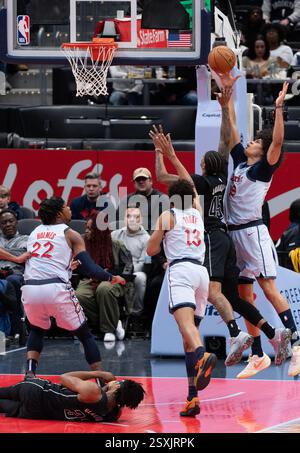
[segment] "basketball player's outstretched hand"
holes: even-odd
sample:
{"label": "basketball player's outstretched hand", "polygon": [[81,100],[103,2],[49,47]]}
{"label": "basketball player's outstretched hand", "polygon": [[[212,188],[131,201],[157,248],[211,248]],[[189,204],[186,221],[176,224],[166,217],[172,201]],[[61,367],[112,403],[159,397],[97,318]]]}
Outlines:
{"label": "basketball player's outstretched hand", "polygon": [[227,87],[225,88],[221,88],[221,92],[219,93],[215,93],[216,96],[218,101],[222,108],[228,106],[232,93],[232,89]]}
{"label": "basketball player's outstretched hand", "polygon": [[168,157],[171,159],[175,156],[175,151],[173,147],[171,139],[170,134],[165,135],[163,131],[163,129],[162,125],[159,125],[159,129],[154,125],[152,130],[150,130],[149,135],[153,141],[155,148],[155,150]]}
{"label": "basketball player's outstretched hand", "polygon": [[289,85],[289,83],[284,81],[282,89],[279,93],[277,98],[275,102],[276,107],[281,106],[284,104],[285,96],[286,96]]}
{"label": "basketball player's outstretched hand", "polygon": [[233,77],[230,71],[229,73],[219,73],[218,75],[220,78],[223,88],[228,88],[232,89],[235,83],[241,76],[242,75],[240,75]]}
{"label": "basketball player's outstretched hand", "polygon": [[30,259],[31,255],[31,253],[30,252],[26,252],[20,255],[21,256],[16,257],[15,263],[20,264],[24,263],[26,260]]}
{"label": "basketball player's outstretched hand", "polygon": [[126,280],[122,277],[118,275],[117,276],[113,276],[113,277],[111,281],[112,284],[119,284],[124,285],[126,284]]}

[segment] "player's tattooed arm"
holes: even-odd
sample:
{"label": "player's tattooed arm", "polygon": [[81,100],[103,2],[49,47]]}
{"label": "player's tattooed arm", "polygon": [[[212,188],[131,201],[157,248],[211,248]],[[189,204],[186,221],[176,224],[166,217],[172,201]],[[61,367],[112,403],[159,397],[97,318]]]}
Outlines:
{"label": "player's tattooed arm", "polygon": [[[231,135],[230,138],[229,151],[231,151],[234,146],[240,142],[240,134],[237,128],[237,124],[234,103],[232,94],[230,94],[229,99],[226,97],[227,104],[229,108],[229,130]],[[230,72],[225,74],[219,74],[220,81],[224,90],[227,90],[227,94],[228,93],[233,91],[233,87],[236,82],[241,76],[239,75],[234,78]],[[225,96],[223,99],[225,100]]]}
{"label": "player's tattooed arm", "polygon": [[155,165],[156,173],[156,177],[158,181],[169,185],[170,184],[180,178],[177,175],[169,174],[166,169],[164,162],[163,154],[162,154],[160,150],[156,148],[156,158]]}
{"label": "player's tattooed arm", "polygon": [[155,148],[156,156],[155,166],[156,172],[156,177],[158,181],[169,185],[180,178],[177,175],[169,174],[166,169],[164,162],[164,156],[162,148],[158,138],[161,133],[163,134],[162,128],[163,127],[159,126],[159,131],[154,125],[153,130],[149,131],[149,135],[153,142]]}
{"label": "player's tattooed arm", "polygon": [[228,162],[229,155],[233,145],[232,140],[232,131],[234,126],[231,120],[230,109],[229,105],[231,101],[232,93],[232,88],[221,88],[221,93],[216,93],[218,101],[221,107],[222,111],[222,120],[220,132],[220,140],[218,150],[219,154]]}
{"label": "player's tattooed arm", "polygon": [[228,95],[231,96],[232,91],[227,89],[222,88],[220,93],[218,95],[218,100],[221,106],[222,110],[222,120],[220,132],[220,139],[219,143],[218,152],[224,159],[228,160],[229,154],[230,154],[231,130],[230,115],[228,103]]}
{"label": "player's tattooed arm", "polygon": [[169,175],[166,171],[164,164],[163,158],[161,159],[158,155],[156,159],[160,159],[159,165],[163,165],[164,170],[168,174],[169,178],[168,184],[179,179],[183,179],[187,180],[193,184],[193,181],[189,173],[180,161],[176,155],[171,139],[170,134],[164,135],[163,129],[160,124],[158,130],[155,125],[149,134],[152,139],[154,143],[157,154],[161,154],[167,157],[176,169],[177,175]]}

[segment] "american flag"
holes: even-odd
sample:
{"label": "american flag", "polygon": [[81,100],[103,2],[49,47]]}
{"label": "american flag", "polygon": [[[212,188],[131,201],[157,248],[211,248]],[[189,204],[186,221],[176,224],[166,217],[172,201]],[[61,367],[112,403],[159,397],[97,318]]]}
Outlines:
{"label": "american flag", "polygon": [[191,47],[191,33],[173,32],[169,32],[168,41],[168,47]]}

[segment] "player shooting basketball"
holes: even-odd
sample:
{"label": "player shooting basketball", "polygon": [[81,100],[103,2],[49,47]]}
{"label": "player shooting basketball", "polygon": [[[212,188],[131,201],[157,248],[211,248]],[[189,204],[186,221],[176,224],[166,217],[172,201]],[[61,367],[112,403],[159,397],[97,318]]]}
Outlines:
{"label": "player shooting basketball", "polygon": [[[275,350],[276,356],[286,354],[287,344],[291,331],[287,329],[275,329],[266,321],[255,307],[238,295],[238,280],[239,270],[236,263],[236,255],[233,242],[227,232],[223,212],[223,201],[227,180],[227,164],[226,151],[228,147],[225,136],[221,133],[218,152],[209,150],[204,156],[201,163],[202,175],[191,175],[198,193],[204,196],[205,254],[204,264],[208,271],[210,279],[208,300],[215,306],[223,320],[227,325],[230,336],[230,350],[225,362],[227,366],[234,365],[241,360],[243,351],[252,343],[253,339],[240,330],[234,318],[233,310],[243,316],[248,322],[262,330],[267,336]],[[156,149],[156,173],[159,180],[168,184],[180,178],[188,178],[189,174],[176,155],[169,135],[165,136],[160,126],[160,131],[155,128],[150,133]],[[168,157],[179,175],[168,174],[164,164],[164,156]],[[231,90],[223,88],[219,98],[219,103],[224,103],[231,98]]]}
{"label": "player shooting basketball", "polygon": [[[284,326],[292,331],[292,358],[289,368],[288,374],[293,377],[300,373],[300,347],[295,345],[299,338],[294,320],[287,301],[278,290],[276,286],[276,263],[274,258],[276,254],[272,240],[267,229],[262,220],[262,206],[266,195],[270,187],[273,175],[280,164],[282,156],[282,148],[284,137],[284,125],[283,112],[284,102],[289,83],[285,82],[275,102],[275,120],[273,130],[265,129],[259,132],[254,139],[244,148],[240,141],[240,135],[237,128],[233,101],[224,102],[222,106],[222,132],[228,141],[228,149],[233,159],[234,170],[226,190],[225,200],[228,229],[235,244],[237,255],[237,263],[240,269],[240,295],[245,299],[254,304],[253,283],[256,279],[268,299],[278,314]],[[255,337],[248,365],[237,377],[248,377],[270,366],[270,358],[263,352],[258,330],[248,325],[248,331]],[[220,75],[223,86],[232,87],[234,79],[230,73]],[[275,364],[281,364],[286,357],[286,353],[275,357]]]}

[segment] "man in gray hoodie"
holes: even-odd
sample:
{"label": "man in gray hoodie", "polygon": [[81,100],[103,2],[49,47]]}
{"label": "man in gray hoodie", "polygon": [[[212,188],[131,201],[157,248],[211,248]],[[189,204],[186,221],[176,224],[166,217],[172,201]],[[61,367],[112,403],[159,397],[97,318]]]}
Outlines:
{"label": "man in gray hoodie", "polygon": [[131,252],[133,261],[135,280],[134,279],[135,287],[135,294],[132,314],[139,318],[143,311],[144,305],[144,299],[147,277],[145,272],[143,272],[145,262],[147,259],[146,249],[148,240],[150,236],[149,235],[142,225],[142,218],[140,209],[135,207],[127,207],[125,214],[125,227],[114,231],[111,234],[113,241],[119,241],[123,242],[127,249]]}

